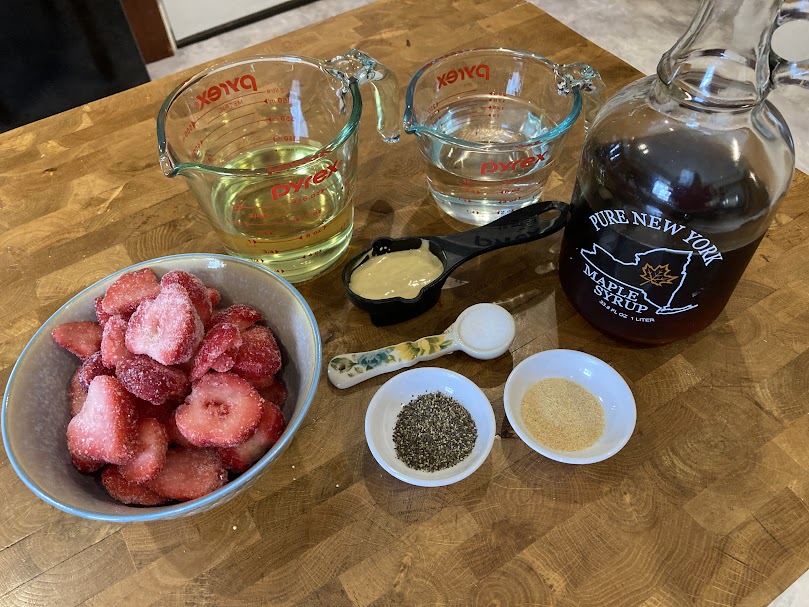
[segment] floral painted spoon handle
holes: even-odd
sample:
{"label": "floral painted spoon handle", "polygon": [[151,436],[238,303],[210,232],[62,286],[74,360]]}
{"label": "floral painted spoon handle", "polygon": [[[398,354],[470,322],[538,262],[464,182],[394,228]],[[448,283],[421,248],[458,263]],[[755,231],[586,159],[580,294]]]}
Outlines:
{"label": "floral painted spoon handle", "polygon": [[376,376],[410,367],[421,361],[428,361],[461,348],[457,340],[452,326],[448,331],[442,334],[404,342],[372,351],[366,352],[343,354],[333,358],[328,364],[327,373],[329,379],[337,388],[346,389]]}

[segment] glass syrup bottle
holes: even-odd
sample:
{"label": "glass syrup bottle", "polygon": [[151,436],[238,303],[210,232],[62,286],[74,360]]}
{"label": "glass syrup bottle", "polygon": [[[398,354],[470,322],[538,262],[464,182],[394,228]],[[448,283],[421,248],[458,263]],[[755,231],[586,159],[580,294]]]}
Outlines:
{"label": "glass syrup bottle", "polygon": [[605,103],[588,132],[581,157],[569,220],[562,241],[559,269],[562,288],[578,312],[599,330],[622,339],[651,344],[665,343],[688,336],[708,326],[720,314],[772,220],[793,178],[795,155],[791,135],[780,113],[765,99],[771,87],[796,66],[774,56],[770,48],[771,35],[780,18],[783,0],[703,0],[688,30],[661,59],[656,74],[630,84]]}

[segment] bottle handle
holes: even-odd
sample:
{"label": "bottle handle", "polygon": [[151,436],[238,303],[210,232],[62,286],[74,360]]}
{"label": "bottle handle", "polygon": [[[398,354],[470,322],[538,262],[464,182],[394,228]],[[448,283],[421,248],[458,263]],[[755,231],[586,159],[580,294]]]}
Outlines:
{"label": "bottle handle", "polygon": [[399,88],[396,76],[390,69],[358,49],[351,49],[348,53],[333,58],[325,62],[328,66],[327,71],[347,83],[353,82],[361,86],[369,82],[373,88],[377,115],[377,130],[384,141],[388,143],[394,143],[399,140],[401,122],[399,110]]}
{"label": "bottle handle", "polygon": [[[795,84],[804,88],[809,88],[809,58],[795,61],[788,61],[780,56],[770,47],[771,82],[774,87],[785,84]],[[787,0],[783,5],[775,24],[775,29],[788,22],[809,20],[809,0]]]}
{"label": "bottle handle", "polygon": [[554,71],[557,77],[557,86],[559,94],[566,95],[575,90],[579,91],[582,99],[585,133],[587,132],[595,117],[602,105],[605,86],[598,72],[590,65],[580,62],[576,62],[568,64],[554,66]]}

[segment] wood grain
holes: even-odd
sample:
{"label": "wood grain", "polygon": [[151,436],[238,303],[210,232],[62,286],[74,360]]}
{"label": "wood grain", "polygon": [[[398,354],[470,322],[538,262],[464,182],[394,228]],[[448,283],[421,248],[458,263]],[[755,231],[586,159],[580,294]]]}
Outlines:
{"label": "wood grain", "polygon": [[[434,362],[475,379],[494,405],[499,434],[490,457],[476,474],[452,487],[428,489],[406,486],[386,474],[372,458],[362,434],[365,408],[384,376],[339,393],[322,374],[316,400],[289,450],[253,488],[220,509],[185,520],[120,526],[83,521],[46,506],[22,485],[3,454],[0,468],[0,605],[319,605],[361,607],[392,605],[765,605],[809,567],[809,178],[800,173],[725,312],[709,329],[678,343],[654,348],[633,348],[597,333],[573,311],[560,291],[555,266],[560,236],[482,256],[457,269],[435,308],[416,320],[378,329],[343,296],[338,268],[299,287],[319,320],[325,361],[342,352],[376,347],[444,330],[465,306],[486,300],[502,304],[514,314],[519,332],[509,354],[487,363],[457,354]],[[155,118],[162,99],[190,70],[0,135],[0,297],[4,319],[0,333],[0,372],[4,381],[29,337],[67,298],[99,278],[132,263],[172,253],[223,251],[184,182],[164,178],[156,161]],[[504,0],[384,0],[244,51],[332,57],[355,45],[395,69],[403,92],[409,78],[425,61],[456,48],[497,45],[529,50],[561,62],[583,60],[598,68],[611,93],[639,76],[636,71],[530,5]],[[526,447],[510,428],[503,412],[503,386],[513,366],[535,352],[554,347],[581,349],[610,362],[629,382],[638,400],[638,424],[631,442],[611,460],[588,466],[569,466],[544,459]],[[395,147],[381,144],[367,115],[361,126],[355,233],[349,255],[380,235],[442,234],[465,228],[442,215],[429,197],[415,141],[406,135]],[[545,196],[569,199],[583,135],[578,124]]]}

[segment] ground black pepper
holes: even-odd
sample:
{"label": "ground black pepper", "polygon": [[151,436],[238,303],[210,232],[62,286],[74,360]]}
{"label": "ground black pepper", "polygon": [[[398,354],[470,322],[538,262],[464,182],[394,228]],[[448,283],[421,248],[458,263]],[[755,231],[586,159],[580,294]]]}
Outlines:
{"label": "ground black pepper", "polygon": [[465,459],[471,452],[477,438],[477,429],[474,421],[468,411],[455,399],[439,391],[421,395],[417,397],[404,406],[397,417],[393,433],[393,439],[397,457],[412,469],[433,472],[451,467]]}

